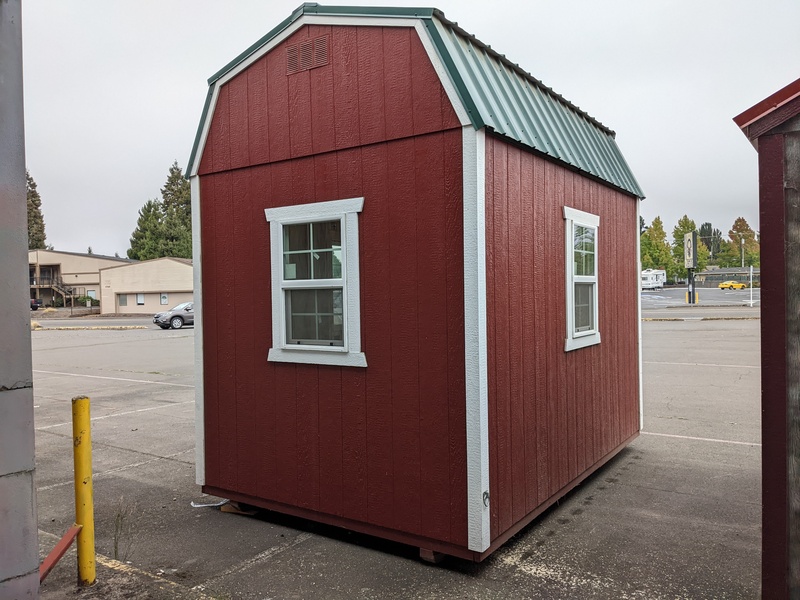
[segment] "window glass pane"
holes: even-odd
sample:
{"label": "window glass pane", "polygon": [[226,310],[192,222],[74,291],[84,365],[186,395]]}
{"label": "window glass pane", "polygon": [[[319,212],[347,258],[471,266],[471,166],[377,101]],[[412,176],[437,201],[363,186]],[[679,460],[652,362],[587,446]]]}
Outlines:
{"label": "window glass pane", "polygon": [[311,279],[311,257],[310,253],[300,253],[298,254],[284,254],[284,280]]}
{"label": "window glass pane", "polygon": [[333,278],[332,251],[315,251],[313,254],[313,279],[328,279]]}
{"label": "window glass pane", "polygon": [[341,247],[341,225],[339,220],[331,221],[312,223],[313,231],[313,250],[319,250],[331,249]]}
{"label": "window glass pane", "polygon": [[576,333],[594,330],[594,297],[595,284],[591,283],[576,283],[574,286],[574,302],[575,310],[574,321]]}
{"label": "window glass pane", "polygon": [[596,229],[579,225],[575,225],[573,238],[574,256],[574,274],[577,276],[595,276],[595,263],[594,258]]}
{"label": "window glass pane", "polygon": [[341,288],[334,289],[300,290],[287,290],[287,341],[291,344],[306,344],[343,346],[343,292]]}
{"label": "window glass pane", "polygon": [[312,314],[316,313],[316,290],[293,290],[291,294],[292,314]]}
{"label": "window glass pane", "polygon": [[316,339],[316,317],[313,315],[292,315],[290,323],[291,323],[292,343],[299,343],[302,341],[311,341]]}
{"label": "window glass pane", "polygon": [[127,294],[120,294],[119,297],[119,306],[127,306]]}
{"label": "window glass pane", "polygon": [[284,233],[284,252],[291,251],[306,250],[310,250],[310,237],[309,239],[310,228],[308,224],[304,223],[302,224],[284,225],[283,229]]}

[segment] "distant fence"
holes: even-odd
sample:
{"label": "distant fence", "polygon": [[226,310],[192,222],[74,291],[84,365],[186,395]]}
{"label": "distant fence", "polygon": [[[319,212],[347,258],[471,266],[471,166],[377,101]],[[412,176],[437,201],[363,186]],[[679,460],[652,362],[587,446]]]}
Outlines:
{"label": "distant fence", "polygon": [[[695,275],[695,281],[697,286],[706,288],[717,287],[721,282],[730,280],[745,283],[750,285],[750,269],[747,267],[743,269],[716,269],[702,272]],[[760,287],[760,268],[753,267],[752,283],[754,287]]]}

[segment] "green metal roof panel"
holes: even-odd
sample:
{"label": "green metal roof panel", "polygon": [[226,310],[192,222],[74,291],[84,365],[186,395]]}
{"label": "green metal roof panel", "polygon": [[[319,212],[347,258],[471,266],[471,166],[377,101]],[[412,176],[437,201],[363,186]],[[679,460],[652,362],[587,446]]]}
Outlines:
{"label": "green metal roof panel", "polygon": [[[496,132],[639,197],[645,197],[614,140],[615,133],[590,116],[449,20],[437,9],[427,8],[322,6],[315,3],[304,3],[286,19],[209,79],[211,90],[223,76],[235,69],[303,16],[415,18],[422,21],[475,128],[489,127]],[[197,154],[203,123],[212,116],[209,112],[211,97],[209,93],[187,171],[191,173]]]}
{"label": "green metal roof panel", "polygon": [[638,197],[645,196],[618,148],[612,131],[545,86],[526,72],[445,18],[441,12],[435,11],[435,27],[438,33],[440,54],[450,56],[452,67],[457,74],[454,83],[467,104],[473,104],[479,119],[472,118],[476,127],[486,125],[498,133],[605,181]]}

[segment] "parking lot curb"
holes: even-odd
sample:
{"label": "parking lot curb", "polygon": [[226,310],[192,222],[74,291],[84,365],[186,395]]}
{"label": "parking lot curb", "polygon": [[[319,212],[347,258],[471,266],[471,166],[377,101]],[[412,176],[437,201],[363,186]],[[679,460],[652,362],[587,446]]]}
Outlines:
{"label": "parking lot curb", "polygon": [[126,330],[149,329],[148,327],[139,325],[135,326],[68,326],[48,327],[44,327],[37,323],[31,323],[31,329],[36,331],[49,330],[55,331],[56,330],[68,330],[72,331],[77,330]]}

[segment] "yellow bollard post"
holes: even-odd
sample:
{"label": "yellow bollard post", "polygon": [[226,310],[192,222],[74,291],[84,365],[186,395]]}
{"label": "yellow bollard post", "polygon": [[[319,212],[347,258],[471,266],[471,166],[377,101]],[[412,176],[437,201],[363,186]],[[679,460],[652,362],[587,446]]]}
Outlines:
{"label": "yellow bollard post", "polygon": [[74,450],[75,522],[83,527],[77,537],[78,579],[80,585],[89,586],[94,584],[96,580],[95,545],[93,502],[92,464],[90,417],[90,399],[85,396],[79,396],[72,399],[73,436]]}

